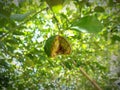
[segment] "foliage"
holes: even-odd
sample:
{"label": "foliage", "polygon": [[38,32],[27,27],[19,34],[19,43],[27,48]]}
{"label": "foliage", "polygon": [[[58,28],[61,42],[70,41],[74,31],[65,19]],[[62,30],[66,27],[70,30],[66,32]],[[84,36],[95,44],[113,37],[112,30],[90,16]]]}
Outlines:
{"label": "foliage", "polygon": [[[120,64],[119,60],[120,56],[120,4],[119,0],[63,0],[60,2],[57,0],[57,2],[53,2],[49,0],[0,0],[0,89],[15,90],[17,89],[20,90],[28,89],[33,90],[88,90],[94,90],[94,87],[80,71],[79,68],[82,67],[89,75],[93,79],[94,79],[103,90],[111,90],[115,89],[118,90],[120,87],[119,83],[120,77],[119,64]],[[44,47],[45,43],[48,38],[55,35],[60,35],[66,37],[70,43],[72,47],[72,53],[69,55],[59,55],[54,58],[47,57],[46,52],[45,54]]]}
{"label": "foliage", "polygon": [[74,22],[73,23],[72,27],[70,28],[72,29],[81,30],[79,31],[92,33],[97,33],[102,30],[103,26],[97,19],[95,16],[88,16],[81,18]]}

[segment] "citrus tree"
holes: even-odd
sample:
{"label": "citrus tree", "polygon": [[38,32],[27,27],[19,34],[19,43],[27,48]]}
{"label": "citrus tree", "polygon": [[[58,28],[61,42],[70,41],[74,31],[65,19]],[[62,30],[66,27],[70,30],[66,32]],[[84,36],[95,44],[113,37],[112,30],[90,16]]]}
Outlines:
{"label": "citrus tree", "polygon": [[120,40],[120,0],[0,0],[0,89],[13,90],[75,90],[118,90],[120,87]]}

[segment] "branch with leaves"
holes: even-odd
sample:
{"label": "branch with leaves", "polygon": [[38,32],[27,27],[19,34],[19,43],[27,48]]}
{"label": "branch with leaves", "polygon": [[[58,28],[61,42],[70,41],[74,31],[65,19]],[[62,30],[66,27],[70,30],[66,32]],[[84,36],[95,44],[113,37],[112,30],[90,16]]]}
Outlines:
{"label": "branch with leaves", "polygon": [[[17,26],[13,28],[11,29],[13,30],[10,29],[12,32],[16,30],[16,29],[20,27],[29,21],[38,14],[43,11],[48,9],[48,6],[47,8],[43,8],[43,9],[37,12],[29,18],[25,20],[25,21],[21,23]],[[4,37],[8,35],[10,33],[8,32],[4,34],[0,37],[0,41],[2,41]]]}

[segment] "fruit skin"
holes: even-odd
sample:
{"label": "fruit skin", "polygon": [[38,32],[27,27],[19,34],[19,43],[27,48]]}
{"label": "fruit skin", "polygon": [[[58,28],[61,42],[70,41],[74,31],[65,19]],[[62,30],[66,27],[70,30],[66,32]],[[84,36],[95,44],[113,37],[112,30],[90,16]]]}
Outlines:
{"label": "fruit skin", "polygon": [[48,38],[45,44],[44,48],[45,52],[49,58],[51,56],[52,57],[56,55],[54,54],[52,54],[52,50],[55,40],[56,38],[57,40],[56,36],[51,36],[53,37]]}
{"label": "fruit skin", "polygon": [[46,53],[48,57],[54,57],[60,54],[66,55],[64,54],[70,54],[71,52],[71,47],[67,40],[63,37],[58,35],[54,35],[56,36],[52,36],[49,38],[47,40],[44,47],[45,53]]}

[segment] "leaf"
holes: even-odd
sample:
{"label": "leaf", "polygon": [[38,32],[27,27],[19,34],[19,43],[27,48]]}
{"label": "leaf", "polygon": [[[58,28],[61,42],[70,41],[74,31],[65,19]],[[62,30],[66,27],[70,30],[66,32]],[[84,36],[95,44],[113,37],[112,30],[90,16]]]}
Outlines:
{"label": "leaf", "polygon": [[108,6],[113,7],[115,4],[114,0],[109,0]]}
{"label": "leaf", "polygon": [[120,36],[114,35],[113,36],[113,40],[115,40],[120,41]]}
{"label": "leaf", "polygon": [[13,52],[16,47],[12,45],[7,44],[7,50],[12,53],[13,53]]}
{"label": "leaf", "polygon": [[47,3],[50,7],[55,13],[58,13],[63,7],[64,0],[46,0]]}
{"label": "leaf", "polygon": [[20,40],[17,38],[10,38],[3,40],[7,43],[9,43],[13,45],[18,44],[19,44]]}
{"label": "leaf", "polygon": [[105,11],[103,7],[99,6],[95,7],[94,11],[97,12],[104,12]]}
{"label": "leaf", "polygon": [[117,41],[119,41],[120,43],[120,36],[114,35],[110,38],[112,39],[112,44],[113,44]]}
{"label": "leaf", "polygon": [[103,26],[99,20],[98,20],[96,16],[87,16],[85,17],[84,17],[80,19],[73,21],[73,22],[70,28],[71,29],[83,32],[96,33],[100,32],[102,30]]}
{"label": "leaf", "polygon": [[13,14],[15,15],[12,15],[11,14],[10,19],[18,21],[20,21],[24,20],[27,16],[24,14]]}
{"label": "leaf", "polygon": [[4,14],[0,13],[0,17],[3,18],[7,18]]}
{"label": "leaf", "polygon": [[120,17],[117,17],[117,20],[120,21]]}
{"label": "leaf", "polygon": [[28,59],[26,60],[25,60],[24,64],[26,65],[24,66],[34,67],[34,62],[32,60]]}
{"label": "leaf", "polygon": [[32,11],[28,12],[24,14],[14,14],[10,16],[10,18],[11,20],[22,21],[27,18],[30,14],[34,12],[35,11]]}
{"label": "leaf", "polygon": [[0,42],[0,48],[3,48],[4,47],[4,43],[2,42]]}
{"label": "leaf", "polygon": [[6,25],[9,21],[8,20],[7,15],[2,14],[1,12],[0,15],[0,28],[1,28]]}
{"label": "leaf", "polygon": [[62,4],[63,4],[64,0],[46,0],[47,4],[51,7],[56,6]]}
{"label": "leaf", "polygon": [[55,13],[59,13],[59,12],[62,8],[64,6],[60,5],[56,5],[58,6],[53,6],[52,9]]}
{"label": "leaf", "polygon": [[70,62],[66,61],[65,60],[64,64],[66,67],[67,68],[71,70],[72,68],[72,64]]}
{"label": "leaf", "polygon": [[19,31],[15,31],[14,33],[13,31],[13,35],[24,35],[24,33]]}

